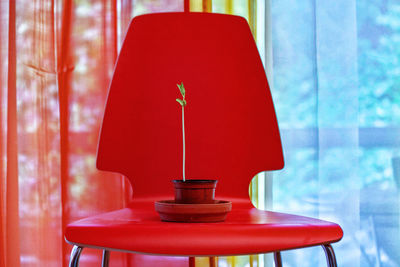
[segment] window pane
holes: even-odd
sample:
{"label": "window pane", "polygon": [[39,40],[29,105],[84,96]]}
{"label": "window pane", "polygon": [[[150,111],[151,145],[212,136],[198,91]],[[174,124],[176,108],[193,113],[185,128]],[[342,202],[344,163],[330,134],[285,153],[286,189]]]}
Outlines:
{"label": "window pane", "polygon": [[394,114],[400,114],[400,16],[400,3],[397,1],[377,1],[359,0],[357,4],[358,60],[359,86],[360,126],[365,127],[377,127],[400,126],[400,116]]}

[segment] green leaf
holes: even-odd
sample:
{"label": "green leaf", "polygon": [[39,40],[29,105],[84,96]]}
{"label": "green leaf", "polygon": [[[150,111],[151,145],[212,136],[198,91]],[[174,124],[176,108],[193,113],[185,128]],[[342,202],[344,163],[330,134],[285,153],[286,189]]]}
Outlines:
{"label": "green leaf", "polygon": [[182,107],[186,106],[187,103],[186,100],[176,99],[176,100]]}
{"label": "green leaf", "polygon": [[181,84],[177,84],[178,87],[182,96],[183,96],[184,99],[185,95],[185,89],[183,83],[183,81]]}

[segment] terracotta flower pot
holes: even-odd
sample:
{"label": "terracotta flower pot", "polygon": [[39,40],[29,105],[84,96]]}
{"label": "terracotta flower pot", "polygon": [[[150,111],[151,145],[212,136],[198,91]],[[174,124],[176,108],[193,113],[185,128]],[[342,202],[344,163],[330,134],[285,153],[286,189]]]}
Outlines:
{"label": "terracotta flower pot", "polygon": [[217,180],[201,180],[194,179],[192,180],[185,180],[187,181],[179,180],[173,180],[175,192],[175,203],[194,204],[207,204],[214,203],[215,190],[217,182]]}
{"label": "terracotta flower pot", "polygon": [[218,200],[214,200],[215,191],[217,180],[187,180],[184,182],[181,180],[173,180],[175,191],[175,200],[161,200],[155,202],[155,209],[159,214],[162,221],[191,223],[208,222],[217,222],[224,221],[232,208],[232,204],[230,201]]}

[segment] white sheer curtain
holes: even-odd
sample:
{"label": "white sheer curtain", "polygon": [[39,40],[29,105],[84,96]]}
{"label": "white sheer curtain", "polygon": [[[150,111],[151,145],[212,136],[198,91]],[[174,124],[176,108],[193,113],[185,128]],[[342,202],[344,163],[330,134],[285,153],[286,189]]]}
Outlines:
{"label": "white sheer curtain", "polygon": [[[270,205],[268,198],[272,198],[272,210],[317,217],[339,223],[344,231],[344,239],[334,245],[339,266],[345,267],[349,266],[400,266],[399,197],[396,177],[400,177],[400,170],[398,157],[400,141],[400,63],[400,2],[390,0],[374,2],[359,0],[318,1],[314,0],[267,0],[265,4],[267,31],[271,27],[271,32],[265,34],[266,64],[282,136],[286,163],[284,170],[273,173],[272,195],[260,200]],[[326,266],[323,251],[317,247],[283,253],[284,266]],[[259,179],[260,193],[269,191],[269,179]]]}

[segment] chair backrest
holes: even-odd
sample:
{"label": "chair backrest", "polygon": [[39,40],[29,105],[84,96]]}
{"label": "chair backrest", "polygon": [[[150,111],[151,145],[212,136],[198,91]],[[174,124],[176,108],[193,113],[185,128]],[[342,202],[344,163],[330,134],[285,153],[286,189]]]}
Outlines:
{"label": "chair backrest", "polygon": [[186,179],[219,179],[215,197],[248,199],[248,190],[250,181],[258,172],[283,168],[283,156],[281,142],[273,104],[265,72],[249,27],[245,19],[237,16],[206,13],[186,13],[163,13],[138,16],[133,19],[126,36],[117,62],[110,88],[101,131],[97,159],[97,169],[118,172],[128,177],[132,185],[134,198],[173,196],[172,179],[182,179],[182,140],[181,107],[174,99],[181,97],[176,84],[183,82],[186,89],[185,125],[186,129]]}

